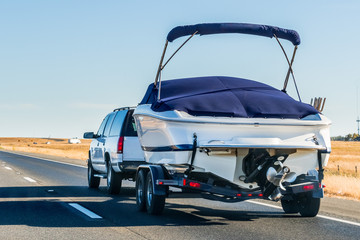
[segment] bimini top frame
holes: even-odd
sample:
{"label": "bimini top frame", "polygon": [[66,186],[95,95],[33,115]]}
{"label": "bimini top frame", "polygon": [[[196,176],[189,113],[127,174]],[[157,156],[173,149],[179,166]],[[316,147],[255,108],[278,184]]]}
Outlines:
{"label": "bimini top frame", "polygon": [[[207,23],[205,24],[200,24],[183,26],[179,26],[172,29],[167,36],[167,38],[158,69],[155,80],[154,86],[159,89],[158,94],[158,99],[160,99],[161,81],[161,72],[167,64],[184,45],[195,35],[208,35],[213,34],[234,33],[238,33],[262,36],[271,38],[275,37],[281,48],[286,58],[289,68],[287,73],[282,91],[286,92],[289,77],[291,73],[300,102],[301,100],[296,83],[292,67],[297,48],[300,43],[300,36],[296,31],[272,26],[264,25],[241,23]],[[184,36],[189,36],[185,42],[171,55],[167,61],[163,64],[168,42],[173,42],[174,40]],[[294,45],[294,49],[292,57],[290,61],[279,39],[284,39],[290,41]]]}

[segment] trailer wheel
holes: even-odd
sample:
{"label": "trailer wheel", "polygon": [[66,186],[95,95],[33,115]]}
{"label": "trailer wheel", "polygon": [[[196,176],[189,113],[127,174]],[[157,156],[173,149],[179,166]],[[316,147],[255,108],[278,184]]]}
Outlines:
{"label": "trailer wheel", "polygon": [[143,171],[142,169],[138,171],[136,178],[136,201],[137,207],[139,211],[144,211],[146,210],[146,206],[145,185],[145,177],[146,173],[144,169]]}
{"label": "trailer wheel", "polygon": [[107,163],[107,190],[109,194],[119,194],[121,189],[122,181],[122,177],[121,173],[118,173],[113,170],[110,160],[108,160]]}
{"label": "trailer wheel", "polygon": [[282,208],[286,214],[298,213],[299,212],[299,208],[298,203],[296,200],[283,200],[282,198],[281,202]]}
{"label": "trailer wheel", "polygon": [[89,188],[98,188],[100,183],[100,177],[95,177],[96,171],[94,170],[90,159],[88,161],[88,184]]}
{"label": "trailer wheel", "polygon": [[146,178],[146,209],[149,214],[156,215],[160,215],[162,212],[164,208],[165,204],[165,196],[159,195],[154,195],[153,184],[152,178],[151,171],[149,171]]}
{"label": "trailer wheel", "polygon": [[301,216],[304,217],[314,217],[318,214],[320,206],[320,198],[313,198],[311,193],[307,193],[301,200],[300,198],[299,211]]}

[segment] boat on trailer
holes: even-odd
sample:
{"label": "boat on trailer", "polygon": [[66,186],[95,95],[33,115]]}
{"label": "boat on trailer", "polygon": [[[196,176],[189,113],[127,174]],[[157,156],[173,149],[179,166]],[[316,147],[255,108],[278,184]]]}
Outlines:
{"label": "boat on trailer", "polygon": [[[323,196],[323,169],[326,165],[331,151],[329,128],[332,122],[321,113],[323,107],[318,104],[314,107],[301,101],[296,84],[292,66],[300,40],[298,33],[293,30],[264,25],[237,23],[212,23],[177,27],[169,31],[154,84],[150,84],[143,99],[133,113],[139,138],[148,165],[139,167],[138,174],[142,175],[140,181],[144,182],[146,171],[150,174],[152,189],[146,188],[150,183],[137,186],[137,200],[140,204],[140,209],[144,209],[145,195],[163,195],[165,191],[155,191],[165,186],[173,186],[196,189],[202,192],[204,197],[210,199],[228,201],[240,201],[252,198],[263,198],[277,201],[281,200],[283,208],[286,213],[300,212],[301,216],[315,216],[319,210],[320,200]],[[225,34],[226,33],[238,33],[262,36],[276,39],[285,55],[289,67],[286,75],[283,89],[279,90],[263,83],[241,78],[222,76],[209,76],[161,81],[161,72],[174,55],[192,38],[196,35]],[[189,36],[185,41],[164,64],[165,55],[168,43],[185,36]],[[299,100],[295,100],[286,93],[289,77],[293,78]],[[279,39],[289,40],[294,46],[293,55],[289,59]],[[154,172],[155,168],[162,173],[156,178]]]}

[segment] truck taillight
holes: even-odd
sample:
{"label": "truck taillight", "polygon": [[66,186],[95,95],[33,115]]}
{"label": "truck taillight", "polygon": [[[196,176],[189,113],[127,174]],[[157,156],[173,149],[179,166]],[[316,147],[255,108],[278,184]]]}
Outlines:
{"label": "truck taillight", "polygon": [[117,153],[123,153],[124,139],[124,137],[122,136],[120,136],[118,142]]}

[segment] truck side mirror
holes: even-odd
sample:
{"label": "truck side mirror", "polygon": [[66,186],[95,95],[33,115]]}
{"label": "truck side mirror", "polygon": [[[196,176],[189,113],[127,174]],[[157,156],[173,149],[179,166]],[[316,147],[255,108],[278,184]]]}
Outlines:
{"label": "truck side mirror", "polygon": [[93,133],[95,132],[86,132],[83,134],[83,138],[86,139],[90,139],[98,137]]}

